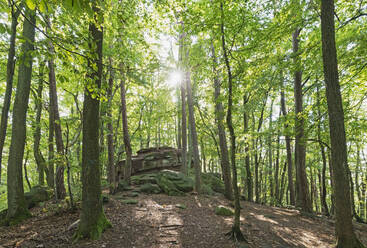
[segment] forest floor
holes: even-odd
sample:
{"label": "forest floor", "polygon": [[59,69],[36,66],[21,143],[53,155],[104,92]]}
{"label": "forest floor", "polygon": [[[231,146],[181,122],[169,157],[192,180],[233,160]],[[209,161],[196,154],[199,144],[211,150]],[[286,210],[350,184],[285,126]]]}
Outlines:
{"label": "forest floor", "polygon": [[[161,194],[155,195],[140,194],[133,199],[139,200],[137,204],[126,204],[122,202],[126,197],[126,192],[116,194],[110,198],[109,202],[104,205],[105,212],[113,227],[105,231],[101,239],[97,241],[82,241],[75,244],[72,243],[72,235],[76,228],[69,228],[79,217],[78,211],[53,212],[47,209],[47,204],[42,207],[31,209],[34,217],[16,226],[0,228],[0,247],[86,247],[113,248],[117,247],[130,248],[160,248],[169,247],[176,248],[180,247],[201,248],[234,248],[238,246],[225,235],[231,227],[233,217],[224,217],[215,215],[214,208],[219,205],[225,205],[229,206],[230,202],[226,200],[221,196],[207,196],[189,195],[182,197],[174,197]],[[334,220],[325,217],[315,216],[303,216],[298,210],[272,207],[242,201],[241,227],[249,242],[249,246],[240,246],[253,248],[290,247],[332,247],[335,242],[334,229]],[[367,225],[355,223],[355,227],[358,238],[367,246]],[[176,204],[182,204],[187,208],[183,209]]]}

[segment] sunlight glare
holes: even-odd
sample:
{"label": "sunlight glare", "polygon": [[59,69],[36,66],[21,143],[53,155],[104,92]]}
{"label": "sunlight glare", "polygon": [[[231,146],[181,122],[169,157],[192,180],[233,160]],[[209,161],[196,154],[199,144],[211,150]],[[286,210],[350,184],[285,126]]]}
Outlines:
{"label": "sunlight glare", "polygon": [[178,87],[181,82],[183,78],[182,72],[177,70],[173,71],[169,74],[169,75],[168,79],[166,81],[167,85],[171,87]]}

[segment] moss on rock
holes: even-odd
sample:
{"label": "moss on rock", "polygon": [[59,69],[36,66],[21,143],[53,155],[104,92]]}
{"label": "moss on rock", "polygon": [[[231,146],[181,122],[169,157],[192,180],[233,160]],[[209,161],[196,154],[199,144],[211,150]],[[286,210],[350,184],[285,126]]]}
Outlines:
{"label": "moss on rock", "polygon": [[224,194],[225,191],[224,184],[219,175],[215,173],[202,173],[201,177],[203,185],[204,184],[210,186],[211,189],[215,192],[219,193]]}
{"label": "moss on rock", "polygon": [[50,190],[46,187],[42,186],[33,186],[30,191],[25,193],[24,195],[27,205],[28,208],[32,208],[36,206],[38,203],[46,201],[50,199],[51,198],[51,194]]}
{"label": "moss on rock", "polygon": [[157,174],[152,173],[150,174],[145,174],[132,176],[131,179],[132,184],[139,185],[145,184],[148,183],[155,184],[157,183],[156,178]]}
{"label": "moss on rock", "polygon": [[157,185],[156,184],[147,183],[145,184],[144,184],[140,187],[140,191],[148,194],[158,194],[162,192],[161,188]]}
{"label": "moss on rock", "polygon": [[222,205],[220,205],[215,208],[215,213],[216,215],[225,216],[232,216],[234,215],[234,211],[231,209]]}

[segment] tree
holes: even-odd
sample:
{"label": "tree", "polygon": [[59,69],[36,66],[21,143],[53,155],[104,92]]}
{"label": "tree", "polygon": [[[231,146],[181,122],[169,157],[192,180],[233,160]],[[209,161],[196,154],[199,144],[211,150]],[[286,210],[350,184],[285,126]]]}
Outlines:
{"label": "tree", "polygon": [[41,125],[42,103],[42,99],[44,68],[45,64],[42,62],[40,63],[39,76],[39,82],[37,90],[38,91],[34,94],[35,102],[36,117],[34,123],[34,131],[33,135],[34,139],[33,153],[37,164],[37,168],[39,176],[38,183],[40,185],[44,185],[44,175],[48,168],[46,166],[46,162],[42,154],[40,149],[41,131]]}
{"label": "tree", "polygon": [[192,148],[194,161],[195,179],[195,191],[199,193],[200,193],[201,187],[201,170],[199,152],[198,145],[198,141],[196,127],[194,112],[194,108],[192,92],[191,85],[191,77],[189,69],[187,69],[185,81],[186,81],[187,97],[187,101],[189,112],[189,121],[190,131],[192,143]]}
{"label": "tree", "polygon": [[246,240],[241,231],[240,226],[240,209],[241,209],[239,197],[239,192],[237,182],[236,154],[236,137],[234,131],[232,120],[233,89],[232,80],[233,80],[230,63],[228,57],[225,39],[224,26],[224,17],[223,4],[221,1],[220,5],[221,13],[221,27],[220,25],[222,43],[222,47],[225,63],[227,71],[228,83],[228,97],[227,110],[226,121],[227,125],[230,135],[231,146],[230,150],[231,166],[233,178],[232,179],[234,195],[235,214],[234,219],[234,223],[231,232],[229,233],[232,238],[237,241],[246,241]]}
{"label": "tree", "polygon": [[295,154],[296,176],[296,180],[297,200],[296,204],[301,207],[303,211],[308,212],[312,212],[312,203],[310,200],[309,190],[306,172],[306,142],[304,132],[304,125],[303,106],[302,79],[302,72],[300,68],[299,53],[299,37],[301,29],[297,28],[292,35],[293,39],[293,43],[294,63],[296,67],[296,71],[294,73],[294,87],[295,109],[296,120],[295,129],[296,134],[295,141]]}
{"label": "tree", "polygon": [[212,41],[211,45],[213,65],[214,81],[214,93],[215,111],[215,115],[217,126],[219,139],[220,155],[220,159],[223,176],[225,188],[225,197],[230,200],[234,199],[233,198],[233,193],[231,184],[231,180],[230,163],[228,155],[228,149],[225,128],[223,123],[224,119],[224,115],[225,115],[222,103],[220,99],[220,86],[221,84],[219,78],[217,67],[217,59],[215,53],[215,49]]}
{"label": "tree", "polygon": [[124,179],[128,182],[126,183],[130,184],[131,173],[132,159],[132,152],[129,133],[128,124],[127,114],[126,99],[125,79],[123,78],[121,81],[121,105],[123,133],[123,137],[125,150],[126,154],[126,161],[124,173]]}
{"label": "tree", "polygon": [[321,23],[322,45],[323,64],[324,76],[326,87],[326,93],[328,109],[331,149],[331,163],[333,170],[333,177],[335,197],[336,217],[336,222],[335,227],[337,239],[337,247],[352,248],[364,247],[356,237],[353,226],[352,219],[350,192],[349,181],[346,140],[342,99],[339,82],[337,55],[335,40],[334,5],[334,0],[322,0],[321,5]]}
{"label": "tree", "polygon": [[32,73],[32,66],[33,62],[32,51],[34,50],[35,30],[35,24],[36,20],[35,16],[35,12],[26,7],[25,8],[25,14],[26,18],[23,24],[23,32],[24,42],[22,45],[22,55],[18,70],[18,83],[14,103],[12,119],[12,131],[7,173],[7,186],[8,202],[7,223],[13,225],[30,216],[27,205],[25,201],[24,194],[22,169],[26,134],[26,120],[28,105]]}
{"label": "tree", "polygon": [[89,24],[89,33],[90,37],[89,44],[89,49],[91,57],[88,61],[88,69],[89,71],[87,84],[85,88],[83,111],[83,131],[82,162],[82,206],[79,225],[74,237],[76,240],[84,238],[98,239],[103,231],[111,225],[105,216],[102,206],[101,189],[101,178],[99,139],[99,96],[94,93],[99,91],[101,85],[102,75],[102,55],[103,33],[102,27],[103,19],[103,15],[100,7],[96,5],[99,0],[93,3],[93,18]]}
{"label": "tree", "polygon": [[[57,166],[56,167],[56,193],[55,195],[57,199],[64,199],[66,195],[65,185],[64,184],[64,180],[65,154],[64,145],[62,135],[60,116],[59,112],[57,92],[55,71],[54,60],[53,56],[55,55],[55,50],[51,40],[48,43],[48,49],[50,54],[50,58],[48,59],[49,75],[49,82],[50,112],[51,118],[54,131],[54,138],[55,136],[57,154],[56,161]],[[51,23],[48,16],[47,18],[47,24],[49,29],[51,29]]]}
{"label": "tree", "polygon": [[6,87],[4,100],[1,114],[0,131],[0,184],[1,182],[1,176],[2,154],[3,150],[6,136],[7,125],[8,121],[8,115],[10,107],[11,99],[13,84],[14,71],[15,63],[14,57],[15,57],[16,33],[18,22],[18,18],[20,13],[20,9],[15,10],[16,6],[13,2],[11,5],[11,15],[12,19],[11,26],[11,32],[9,49],[8,54],[7,66],[6,83]]}

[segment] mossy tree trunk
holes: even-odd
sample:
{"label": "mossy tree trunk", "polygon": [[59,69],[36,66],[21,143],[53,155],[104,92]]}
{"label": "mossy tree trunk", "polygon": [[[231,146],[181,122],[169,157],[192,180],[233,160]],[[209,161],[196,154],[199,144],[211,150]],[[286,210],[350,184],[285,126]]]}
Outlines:
{"label": "mossy tree trunk", "polygon": [[102,55],[103,33],[101,25],[103,16],[101,10],[96,7],[96,2],[93,2],[94,19],[89,23],[89,32],[90,38],[89,47],[91,57],[88,62],[88,69],[89,71],[87,84],[85,88],[83,111],[83,135],[82,158],[82,206],[79,226],[75,234],[74,238],[79,239],[83,238],[98,239],[102,233],[110,224],[105,216],[102,205],[101,192],[101,177],[99,139],[99,99],[98,94],[94,96],[89,89],[93,88],[93,92],[99,92],[101,82],[103,65],[102,64]]}
{"label": "mossy tree trunk", "polygon": [[32,73],[32,61],[33,63],[32,53],[34,49],[35,31],[35,21],[36,23],[35,13],[26,7],[25,8],[25,14],[27,17],[23,24],[23,36],[25,41],[22,45],[21,52],[22,56],[20,61],[18,75],[18,81],[13,109],[12,122],[12,131],[7,172],[7,197],[8,203],[7,222],[10,224],[14,224],[29,216],[30,216],[24,196],[22,168],[26,136],[26,120],[28,105]]}
{"label": "mossy tree trunk", "polygon": [[338,74],[337,54],[335,42],[334,0],[321,0],[321,20],[322,48],[324,77],[326,85],[326,93],[328,109],[330,133],[331,149],[331,161],[333,176],[333,186],[335,201],[335,205],[336,221],[335,225],[337,241],[337,247],[350,248],[364,247],[357,238],[355,234],[352,219],[350,191],[349,177],[347,161],[347,151],[342,100]]}
{"label": "mossy tree trunk", "polygon": [[2,107],[0,127],[0,184],[1,182],[1,174],[2,154],[4,146],[6,135],[9,109],[10,109],[13,82],[15,63],[15,59],[14,61],[15,56],[16,30],[18,22],[18,18],[20,13],[20,9],[15,10],[14,4],[12,4],[11,7],[12,8],[11,13],[12,20],[11,24],[10,43],[8,54],[7,66],[6,85],[4,100]]}

